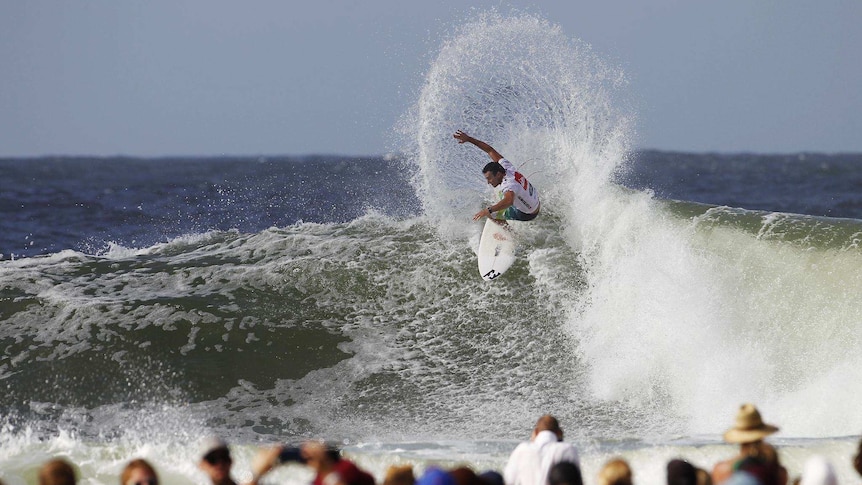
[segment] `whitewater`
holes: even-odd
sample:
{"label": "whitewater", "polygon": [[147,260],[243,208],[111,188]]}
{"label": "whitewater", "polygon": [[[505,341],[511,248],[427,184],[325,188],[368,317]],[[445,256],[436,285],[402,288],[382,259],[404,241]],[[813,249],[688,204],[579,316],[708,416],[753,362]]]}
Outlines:
{"label": "whitewater", "polygon": [[[772,441],[793,477],[810,454],[825,454],[843,482],[857,479],[849,464],[862,424],[853,399],[862,389],[862,363],[858,355],[862,302],[862,221],[738,208],[667,199],[621,184],[632,164],[634,112],[626,74],[540,16],[489,13],[455,28],[436,52],[414,103],[395,127],[397,156],[379,160],[229,162],[257,175],[231,185],[212,179],[178,191],[183,175],[154,173],[109,192],[111,166],[138,161],[103,161],[95,185],[77,187],[97,214],[111,214],[115,222],[57,221],[98,231],[124,226],[122,235],[17,257],[5,247],[0,262],[0,384],[5,387],[0,407],[0,477],[7,485],[32,482],[39,465],[52,456],[68,457],[91,483],[113,483],[127,460],[141,456],[154,463],[165,483],[205,483],[195,464],[196,441],[216,432],[235,444],[235,477],[248,480],[252,455],[261,444],[319,438],[339,443],[348,455],[380,478],[391,464],[471,466],[477,471],[501,468],[516,443],[527,438],[538,415],[553,413],[580,450],[588,483],[609,457],[625,456],[640,483],[662,483],[666,461],[680,456],[705,469],[734,452],[719,439],[742,402],[756,403],[767,421],[782,428]],[[469,218],[492,197],[479,171],[486,155],[452,140],[457,128],[489,142],[515,164],[541,192],[543,213],[535,222],[519,224],[520,259],[505,276],[489,284],[478,276],[474,253],[481,227]],[[291,465],[272,475],[278,483],[308,483],[309,470]],[[0,190],[39,200],[42,195],[9,183]],[[158,193],[156,209],[133,198],[135,192]],[[52,181],[32,178],[34,187],[89,177],[76,173]],[[171,162],[172,170],[200,173],[206,166]],[[33,217],[55,217],[51,197]],[[284,191],[279,172],[289,171],[293,190]],[[11,202],[1,207],[12,218],[19,209]],[[189,205],[195,212],[183,213],[172,203]]]}

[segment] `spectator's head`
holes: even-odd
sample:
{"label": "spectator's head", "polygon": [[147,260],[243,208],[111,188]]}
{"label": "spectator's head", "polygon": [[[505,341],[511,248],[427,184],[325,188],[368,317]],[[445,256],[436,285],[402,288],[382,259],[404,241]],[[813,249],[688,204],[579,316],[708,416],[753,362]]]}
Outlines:
{"label": "spectator's head", "polygon": [[833,469],[830,463],[822,456],[816,455],[807,459],[804,465],[800,485],[837,485],[837,480]]}
{"label": "spectator's head", "polygon": [[232,458],[227,443],[219,437],[208,437],[201,442],[199,458],[199,466],[207,475],[214,484],[221,484],[232,483],[230,472],[232,465]]}
{"label": "spectator's head", "polygon": [[695,467],[689,463],[683,460],[676,459],[670,461],[667,465],[667,485],[697,485],[697,471]]}
{"label": "spectator's head", "polygon": [[583,485],[582,475],[580,469],[576,464],[569,462],[559,462],[552,466],[548,473],[548,485]]}
{"label": "spectator's head", "polygon": [[538,420],[534,428],[533,437],[534,437],[539,433],[543,431],[550,431],[557,435],[558,440],[562,441],[563,437],[563,432],[558,421],[554,416],[548,415],[543,415]]}
{"label": "spectator's head", "polygon": [[146,460],[140,459],[135,459],[128,463],[121,473],[120,480],[120,485],[158,485],[158,478],[155,470]]}
{"label": "spectator's head", "polygon": [[408,465],[402,466],[392,466],[388,469],[384,479],[383,485],[415,485],[415,477],[412,466]]}
{"label": "spectator's head", "polygon": [[600,471],[598,477],[598,485],[632,485],[632,473],[628,464],[625,460],[617,458],[607,462]]}
{"label": "spectator's head", "polygon": [[75,472],[71,464],[61,459],[53,459],[44,464],[39,471],[38,478],[39,485],[74,485],[76,482]]}
{"label": "spectator's head", "polygon": [[764,423],[758,410],[754,405],[746,403],[741,406],[736,416],[734,426],[724,433],[724,440],[729,443],[744,444],[754,443],[760,441],[779,430],[776,426]]}
{"label": "spectator's head", "polygon": [[425,470],[421,477],[417,480],[416,485],[455,485],[455,479],[448,473],[438,468],[431,467]]}
{"label": "spectator's head", "polygon": [[480,479],[484,485],[504,485],[504,479],[502,475],[498,472],[493,470],[488,470],[478,475]]}
{"label": "spectator's head", "polygon": [[484,485],[484,483],[474,471],[467,467],[457,467],[448,472],[453,478],[456,484],[457,485]]}

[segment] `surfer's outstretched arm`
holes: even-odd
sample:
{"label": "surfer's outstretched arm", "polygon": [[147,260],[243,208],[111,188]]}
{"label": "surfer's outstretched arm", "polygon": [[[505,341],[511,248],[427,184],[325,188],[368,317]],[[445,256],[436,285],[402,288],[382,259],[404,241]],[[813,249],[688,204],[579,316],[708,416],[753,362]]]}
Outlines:
{"label": "surfer's outstretched arm", "polygon": [[457,130],[453,136],[460,143],[468,142],[476,146],[480,149],[487,153],[494,162],[499,162],[499,160],[505,158],[492,147],[486,143],[482,141],[472,137],[460,130]]}

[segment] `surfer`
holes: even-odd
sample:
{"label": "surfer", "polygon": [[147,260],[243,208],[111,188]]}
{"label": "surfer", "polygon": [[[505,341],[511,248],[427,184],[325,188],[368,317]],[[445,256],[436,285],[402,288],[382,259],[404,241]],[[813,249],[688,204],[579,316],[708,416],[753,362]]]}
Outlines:
{"label": "surfer", "polygon": [[538,192],[520,172],[516,171],[515,166],[488,144],[470,136],[459,129],[453,136],[460,143],[469,142],[488,154],[493,161],[485,165],[482,171],[488,183],[493,187],[501,187],[502,199],[475,214],[472,220],[478,220],[485,216],[498,221],[512,220],[523,221],[530,221],[538,216],[540,207]]}

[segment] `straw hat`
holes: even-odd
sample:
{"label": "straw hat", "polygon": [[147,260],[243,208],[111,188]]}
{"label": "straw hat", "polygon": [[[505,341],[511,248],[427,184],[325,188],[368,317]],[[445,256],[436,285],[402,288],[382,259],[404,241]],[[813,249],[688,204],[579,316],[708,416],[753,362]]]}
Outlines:
{"label": "straw hat", "polygon": [[742,405],[736,417],[734,427],[725,432],[723,437],[726,442],[740,444],[757,442],[779,430],[777,427],[763,422],[760,413],[754,405],[746,403]]}

